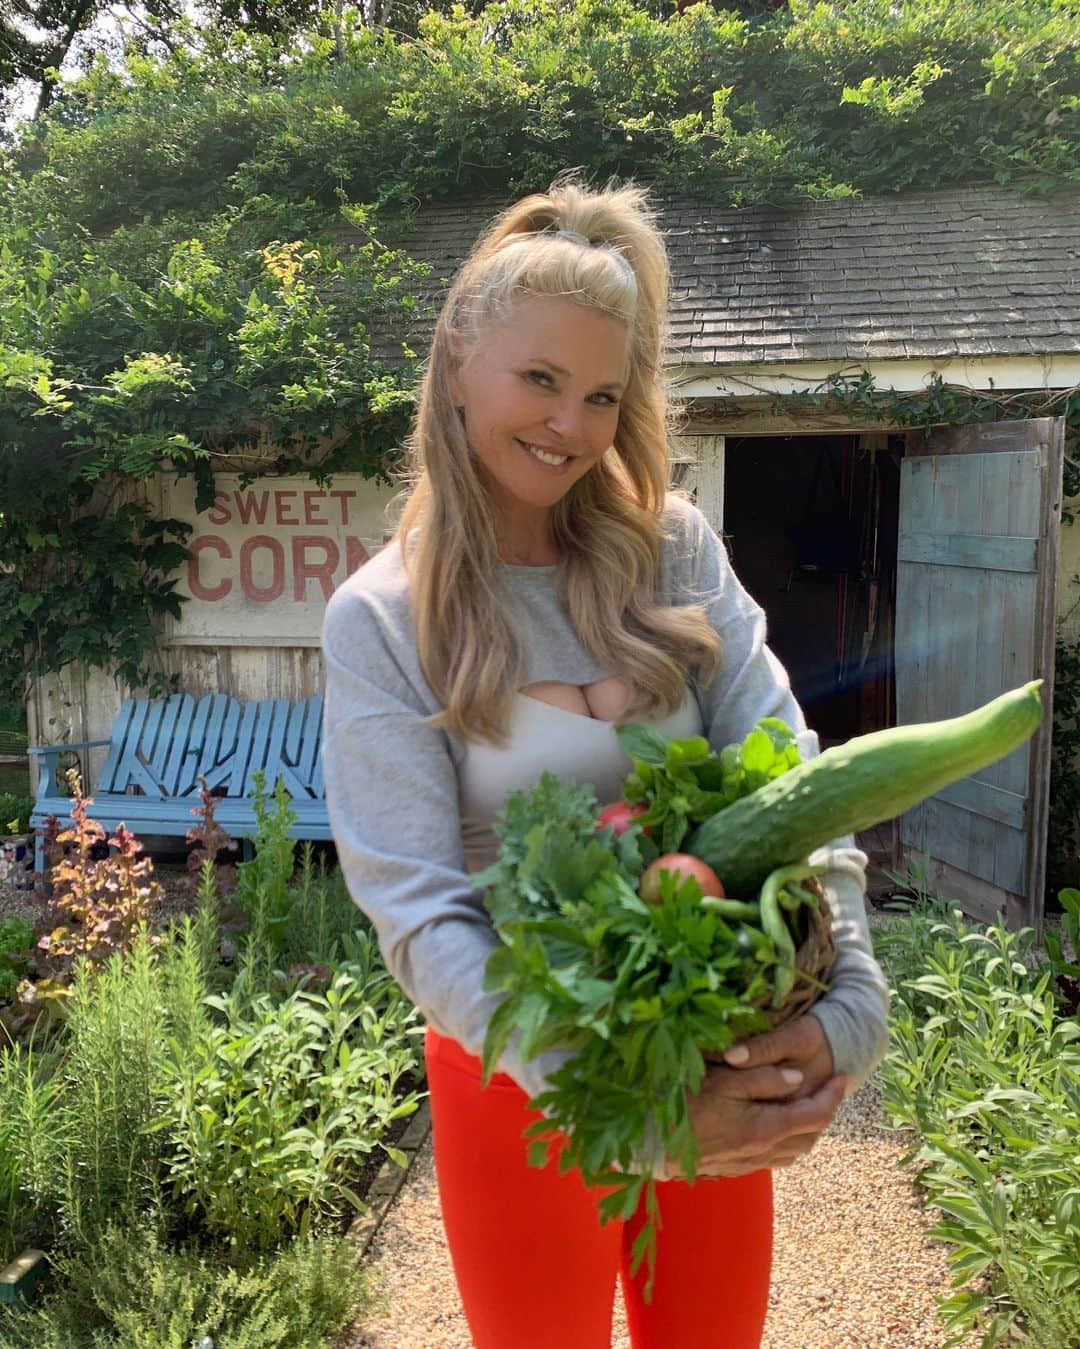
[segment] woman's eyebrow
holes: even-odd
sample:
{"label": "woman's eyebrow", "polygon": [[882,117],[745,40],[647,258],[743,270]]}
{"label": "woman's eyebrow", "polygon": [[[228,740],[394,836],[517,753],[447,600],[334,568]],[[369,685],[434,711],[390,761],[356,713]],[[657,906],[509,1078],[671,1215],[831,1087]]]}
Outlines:
{"label": "woman's eyebrow", "polygon": [[[570,372],[544,357],[538,356],[529,359],[535,362],[543,364],[556,373],[565,376],[569,376]],[[611,389],[616,389],[621,390],[624,386],[622,382],[618,381],[611,381],[597,386],[597,387],[604,390]]]}

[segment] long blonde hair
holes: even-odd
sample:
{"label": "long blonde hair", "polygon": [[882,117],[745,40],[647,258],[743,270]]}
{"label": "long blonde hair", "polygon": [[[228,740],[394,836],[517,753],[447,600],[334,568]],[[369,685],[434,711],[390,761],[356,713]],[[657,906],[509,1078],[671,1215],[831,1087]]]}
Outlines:
{"label": "long blonde hair", "polygon": [[[633,693],[620,721],[672,713],[684,697],[687,672],[707,683],[720,661],[720,642],[699,605],[663,606],[654,597],[663,537],[661,514],[669,481],[668,439],[679,413],[663,382],[669,279],[668,257],[644,188],[610,181],[602,191],[589,190],[572,170],[557,177],[547,192],[526,197],[499,213],[477,241],[449,290],[438,319],[407,445],[406,496],[394,537],[408,570],[421,669],[444,711],[429,719],[461,738],[505,744],[511,704],[524,676],[524,653],[508,617],[509,599],[497,549],[495,516],[452,398],[450,378],[496,323],[504,322],[524,296],[566,296],[624,321],[629,335],[629,372],[612,447],[552,508],[551,533],[562,559],[555,574],[572,623],[584,648],[597,662],[627,679]],[[554,233],[561,228],[586,236],[591,246]]]}

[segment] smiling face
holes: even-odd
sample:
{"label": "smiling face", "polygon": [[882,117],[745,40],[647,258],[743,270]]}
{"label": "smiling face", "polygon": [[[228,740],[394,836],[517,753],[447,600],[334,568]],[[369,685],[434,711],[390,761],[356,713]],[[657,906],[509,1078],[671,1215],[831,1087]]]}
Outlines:
{"label": "smiling face", "polygon": [[627,375],[628,331],[620,320],[561,297],[529,296],[517,305],[511,319],[491,332],[450,382],[455,404],[463,407],[467,440],[482,468],[498,514],[500,539],[517,560],[551,561],[548,523],[551,507],[600,460],[613,443],[619,417],[619,401]]}

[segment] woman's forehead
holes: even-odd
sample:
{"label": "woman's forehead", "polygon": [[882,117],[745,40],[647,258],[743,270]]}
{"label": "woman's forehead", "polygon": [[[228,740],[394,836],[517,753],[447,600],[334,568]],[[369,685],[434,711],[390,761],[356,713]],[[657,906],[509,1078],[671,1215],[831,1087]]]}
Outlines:
{"label": "woman's forehead", "polygon": [[511,360],[546,360],[575,373],[588,371],[602,381],[617,381],[623,377],[628,356],[628,330],[622,320],[565,297],[528,296],[522,298],[505,318],[492,329],[483,345]]}

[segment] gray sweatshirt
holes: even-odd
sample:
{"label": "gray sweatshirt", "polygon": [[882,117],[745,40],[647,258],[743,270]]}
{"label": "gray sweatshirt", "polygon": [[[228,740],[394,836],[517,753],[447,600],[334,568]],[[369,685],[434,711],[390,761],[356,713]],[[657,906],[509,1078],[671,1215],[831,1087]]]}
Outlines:
{"label": "gray sweatshirt", "polygon": [[[440,710],[420,668],[409,602],[409,580],[395,540],[345,581],[328,604],[323,631],[326,683],[323,759],[330,822],[347,886],[356,904],[372,920],[387,968],[433,1028],[479,1057],[489,1021],[503,995],[483,992],[484,967],[498,939],[465,863],[460,787],[468,745],[420,719]],[[702,603],[723,643],[724,663],[714,680],[703,688],[690,681],[706,736],[716,751],[745,736],[760,717],[780,717],[796,731],[804,759],[818,754],[818,742],[794,700],[786,672],[766,645],[765,613],[738,582],[721,541],[693,503],[671,493],[662,516],[668,532],[656,592],[663,604]],[[823,881],[833,915],[838,955],[828,990],[813,1007],[833,1052],[836,1070],[862,1083],[886,1052],[888,994],[885,979],[872,954],[865,914],[865,856],[848,837],[813,856],[830,864]],[[519,567],[503,566],[511,613],[527,654],[525,683],[548,678],[582,686],[611,675],[584,651],[556,594],[556,567]],[[557,1049],[524,1061],[515,1034],[497,1066],[533,1097],[546,1089],[546,1077],[569,1056]]]}

